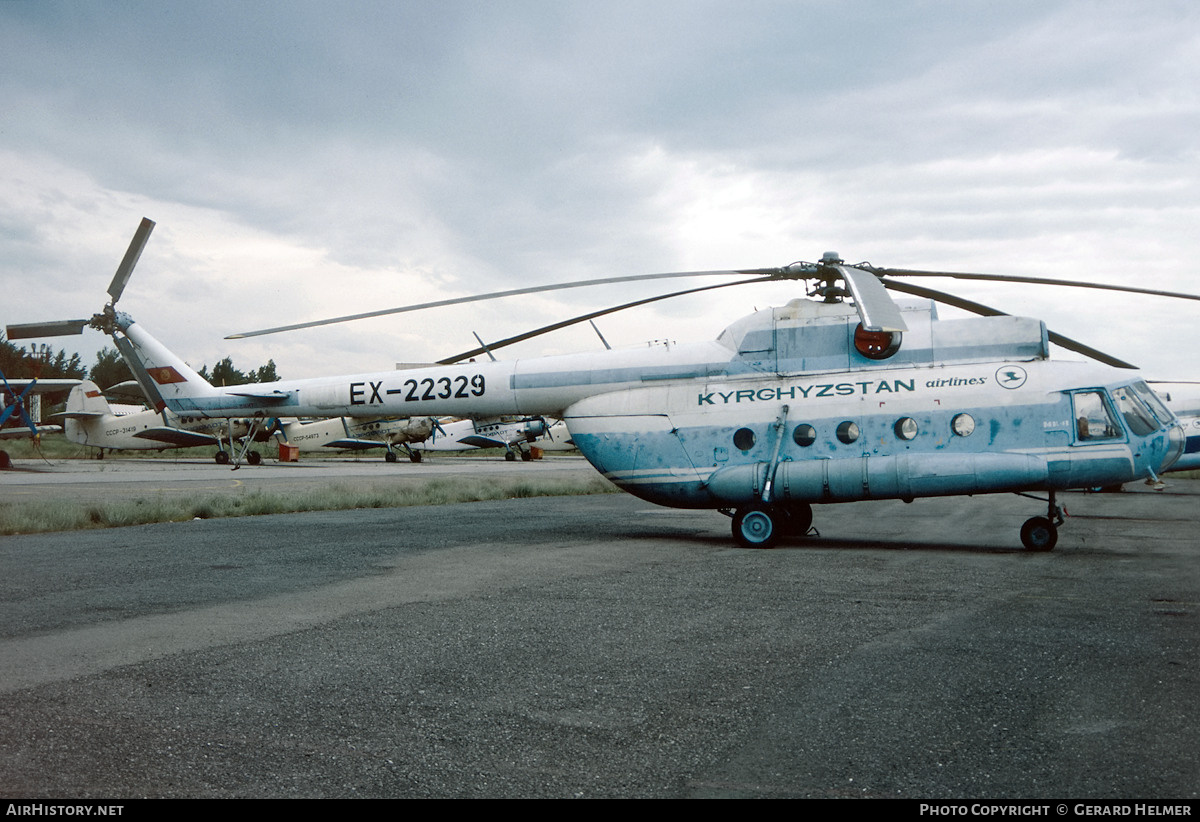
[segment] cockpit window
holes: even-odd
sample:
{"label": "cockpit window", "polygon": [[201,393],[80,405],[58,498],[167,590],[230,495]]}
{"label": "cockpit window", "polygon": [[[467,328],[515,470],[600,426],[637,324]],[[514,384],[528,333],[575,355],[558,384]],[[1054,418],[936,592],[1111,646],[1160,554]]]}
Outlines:
{"label": "cockpit window", "polygon": [[1131,387],[1124,387],[1111,390],[1112,395],[1121,414],[1125,419],[1133,435],[1141,437],[1146,436],[1158,428],[1159,424],[1146,406],[1135,397]]}
{"label": "cockpit window", "polygon": [[1143,381],[1136,381],[1131,386],[1136,396],[1146,404],[1160,424],[1165,425],[1174,421],[1175,417],[1160,396],[1156,393]]}
{"label": "cockpit window", "polygon": [[1077,440],[1081,442],[1109,439],[1120,437],[1122,432],[1104,400],[1102,393],[1098,391],[1083,391],[1073,395]]}

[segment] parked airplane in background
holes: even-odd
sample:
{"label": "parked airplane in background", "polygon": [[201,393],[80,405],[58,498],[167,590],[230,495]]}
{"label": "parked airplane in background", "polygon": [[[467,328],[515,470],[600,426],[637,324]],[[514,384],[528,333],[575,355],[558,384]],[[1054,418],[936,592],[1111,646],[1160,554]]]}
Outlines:
{"label": "parked airplane in background", "polygon": [[[95,383],[86,379],[72,389],[64,411],[51,416],[62,421],[66,438],[72,442],[97,449],[101,458],[105,450],[158,450],[213,445],[218,449],[214,458],[218,464],[230,463],[230,454],[224,445],[235,443],[249,435],[251,426],[243,420],[229,419],[224,420],[200,417],[182,417],[167,409],[159,412],[129,405],[113,407]],[[261,463],[261,453],[247,450],[244,455],[250,464]]]}
{"label": "parked airplane in background", "polygon": [[[41,399],[43,394],[60,393],[77,385],[80,380],[72,379],[9,379],[0,371],[0,440],[12,440],[30,438],[36,443],[43,434],[61,432],[61,426],[43,424],[40,419]],[[12,460],[6,451],[0,449],[0,469],[9,469]],[[5,428],[10,420],[16,419],[19,423]]]}
{"label": "parked airplane in background", "polygon": [[[0,371],[0,439],[17,439],[62,431],[60,426],[42,424],[40,418],[40,400],[43,395],[68,391],[80,383],[79,379],[9,379]],[[19,425],[4,427],[11,420],[19,421]]]}
{"label": "parked airplane in background", "polygon": [[531,455],[527,446],[536,442],[545,450],[564,450],[572,448],[566,428],[560,421],[551,427],[541,417],[512,420],[496,418],[482,421],[444,419],[440,421],[429,417],[364,420],[348,417],[287,422],[276,427],[277,436],[304,452],[357,451],[386,448],[385,458],[389,463],[398,460],[393,445],[401,445],[412,462],[421,462],[423,451],[457,452],[487,448],[504,448],[508,459],[530,459]]}
{"label": "parked airplane in background", "polygon": [[533,458],[528,446],[535,444],[542,450],[572,450],[574,446],[566,426],[560,419],[551,423],[544,417],[513,418],[466,419],[451,422],[443,421],[444,435],[420,445],[422,450],[435,451],[459,451],[476,449],[503,448],[507,460],[528,460]]}
{"label": "parked airplane in background", "polygon": [[412,462],[421,462],[421,452],[411,446],[439,436],[440,423],[432,417],[422,417],[387,419],[361,419],[350,417],[335,417],[311,420],[292,420],[280,423],[275,429],[285,442],[307,452],[359,451],[380,448],[386,448],[385,460],[394,463],[398,457],[392,446],[400,445]]}

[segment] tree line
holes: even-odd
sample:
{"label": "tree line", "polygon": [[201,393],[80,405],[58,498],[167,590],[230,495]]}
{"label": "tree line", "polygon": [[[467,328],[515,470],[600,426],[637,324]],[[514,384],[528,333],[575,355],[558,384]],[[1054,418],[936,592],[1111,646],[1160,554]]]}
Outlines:
{"label": "tree line", "polygon": [[[89,368],[85,368],[79,353],[68,354],[63,350],[52,350],[48,344],[32,344],[25,348],[11,344],[0,331],[0,371],[9,379],[45,378],[90,379],[103,389],[134,378],[117,349],[107,346],[98,352],[96,362]],[[216,386],[278,381],[275,363],[271,359],[264,365],[244,371],[235,367],[231,357],[226,357],[213,366],[211,373],[206,365],[200,367],[197,373]]]}

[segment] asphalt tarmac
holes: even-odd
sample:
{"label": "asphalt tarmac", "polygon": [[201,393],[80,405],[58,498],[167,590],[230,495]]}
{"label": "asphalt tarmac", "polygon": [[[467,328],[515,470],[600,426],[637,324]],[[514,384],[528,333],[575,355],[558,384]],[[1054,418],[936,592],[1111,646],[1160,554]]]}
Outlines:
{"label": "asphalt tarmac", "polygon": [[[0,790],[6,798],[263,797],[894,797],[936,799],[1194,799],[1200,791],[1199,481],[1181,480],[1160,494],[1132,486],[1126,493],[1063,495],[1070,515],[1051,554],[1020,551],[1018,527],[1045,506],[1013,495],[818,506],[815,535],[767,552],[737,549],[719,512],[669,511],[620,494],[188,522],[66,534],[0,537]],[[0,495],[118,493],[241,482],[416,481],[436,473],[587,472],[586,464],[560,459],[528,464],[442,460],[420,465],[374,462],[230,470],[202,464],[117,468],[24,465],[0,475]]]}

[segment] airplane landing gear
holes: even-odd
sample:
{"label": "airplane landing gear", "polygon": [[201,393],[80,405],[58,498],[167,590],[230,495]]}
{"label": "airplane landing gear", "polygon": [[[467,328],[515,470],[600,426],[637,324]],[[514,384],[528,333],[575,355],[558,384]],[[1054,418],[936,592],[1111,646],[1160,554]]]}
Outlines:
{"label": "airplane landing gear", "polygon": [[1064,521],[1063,511],[1056,503],[1055,493],[1052,489],[1049,493],[1047,516],[1043,517],[1039,516],[1031,518],[1024,523],[1020,531],[1020,535],[1023,546],[1029,551],[1044,552],[1051,551],[1056,545],[1058,536],[1057,532],[1058,528]]}
{"label": "airplane landing gear", "polygon": [[215,454],[214,459],[217,465],[227,465],[230,461],[230,457],[227,451],[221,450]]}

